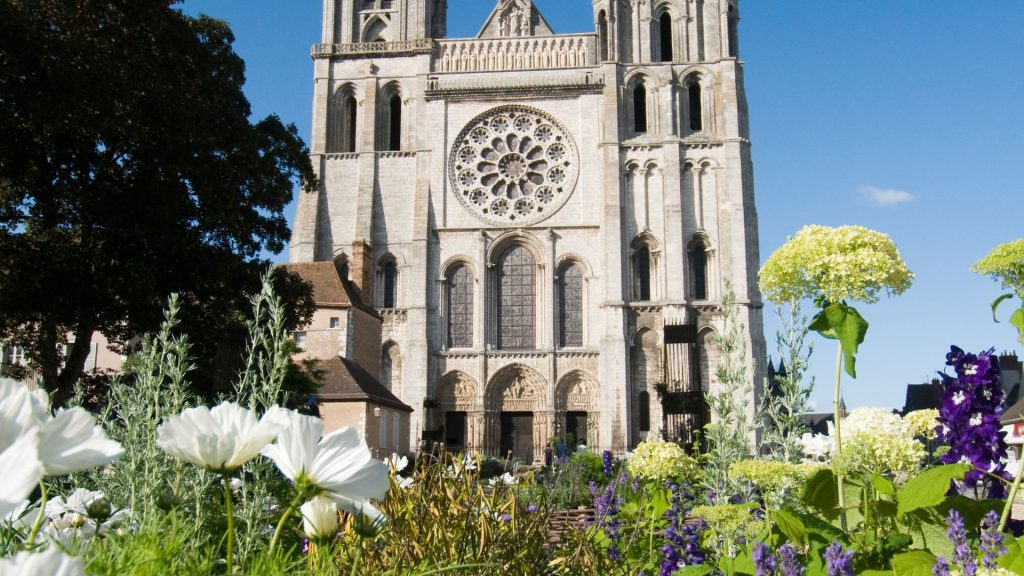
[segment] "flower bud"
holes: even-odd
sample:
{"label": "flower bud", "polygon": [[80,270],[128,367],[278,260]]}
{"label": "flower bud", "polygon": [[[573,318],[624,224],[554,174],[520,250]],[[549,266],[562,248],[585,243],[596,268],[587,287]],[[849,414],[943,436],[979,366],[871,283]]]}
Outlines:
{"label": "flower bud", "polygon": [[89,504],[86,510],[89,518],[100,524],[110,518],[113,512],[112,507],[108,499],[104,497],[95,500]]}
{"label": "flower bud", "polygon": [[157,507],[166,512],[169,512],[181,506],[184,501],[171,490],[166,490],[157,498]]}

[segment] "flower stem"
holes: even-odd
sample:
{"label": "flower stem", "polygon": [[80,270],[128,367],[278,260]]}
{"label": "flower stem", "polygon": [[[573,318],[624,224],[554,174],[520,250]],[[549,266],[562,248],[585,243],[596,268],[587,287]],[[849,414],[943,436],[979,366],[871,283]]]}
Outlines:
{"label": "flower stem", "polygon": [[1024,468],[1024,463],[1019,462],[1017,471],[1012,485],[1009,492],[1006,503],[1002,512],[998,529],[999,532],[1003,532],[1011,514],[1012,507],[1022,479],[1022,468]]}
{"label": "flower stem", "polygon": [[27,542],[27,547],[30,548],[34,545],[36,538],[42,526],[45,515],[45,510],[47,502],[47,493],[44,481],[40,479],[39,484],[41,491],[41,498],[39,504],[39,511],[35,520]]}
{"label": "flower stem", "polygon": [[356,553],[351,570],[350,575],[355,576],[358,574],[358,569],[361,563],[362,549],[362,543],[361,541],[357,547]]}
{"label": "flower stem", "polygon": [[[836,374],[834,390],[834,412],[833,416],[835,432],[835,438],[836,444],[835,448],[836,456],[841,456],[842,452],[841,419],[840,415],[841,393],[840,387],[841,381],[843,353],[841,341],[838,345],[836,368]],[[843,474],[836,470],[838,503],[840,510],[840,519],[842,530],[847,531],[847,513],[845,505],[844,487]]]}
{"label": "flower stem", "polygon": [[230,485],[230,479],[227,474],[223,474],[222,478],[224,486],[226,512],[227,516],[226,549],[227,574],[230,576],[233,572],[233,535],[234,529],[232,493]]}
{"label": "flower stem", "polygon": [[280,538],[280,535],[287,521],[291,516],[302,501],[302,495],[298,494],[293,500],[280,519],[275,531],[270,547],[270,553],[275,550]]}

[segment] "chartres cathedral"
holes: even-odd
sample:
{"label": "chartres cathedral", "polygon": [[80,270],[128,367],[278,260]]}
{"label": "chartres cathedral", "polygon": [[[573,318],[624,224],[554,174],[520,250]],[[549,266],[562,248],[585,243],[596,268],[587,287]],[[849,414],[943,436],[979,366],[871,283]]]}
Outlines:
{"label": "chartres cathedral", "polygon": [[622,452],[651,436],[687,440],[710,419],[702,394],[716,386],[715,368],[722,353],[716,338],[724,329],[719,302],[728,283],[736,295],[743,358],[751,382],[761,382],[765,352],[757,275],[759,252],[747,110],[739,48],[737,0],[593,0],[593,33],[557,35],[531,0],[499,0],[475,38],[446,38],[447,0],[324,0],[322,43],[314,45],[315,91],[312,155],[321,179],[319,194],[301,194],[290,253],[291,263],[331,261],[383,319],[379,380],[412,409],[410,430],[413,447],[423,439],[445,442],[454,449],[535,461],[554,437]]}

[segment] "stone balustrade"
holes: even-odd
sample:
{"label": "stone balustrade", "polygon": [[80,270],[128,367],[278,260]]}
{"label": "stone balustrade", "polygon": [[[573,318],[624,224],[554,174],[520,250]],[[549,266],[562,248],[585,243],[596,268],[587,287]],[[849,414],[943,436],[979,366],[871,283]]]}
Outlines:
{"label": "stone balustrade", "polygon": [[314,58],[350,57],[362,57],[372,55],[401,55],[409,53],[429,53],[434,45],[434,40],[427,38],[388,42],[370,42],[343,44],[317,44],[312,47],[311,54]]}
{"label": "stone balustrade", "polygon": [[596,65],[596,35],[590,34],[533,37],[448,40],[436,41],[434,56],[434,72],[496,71],[587,67]]}

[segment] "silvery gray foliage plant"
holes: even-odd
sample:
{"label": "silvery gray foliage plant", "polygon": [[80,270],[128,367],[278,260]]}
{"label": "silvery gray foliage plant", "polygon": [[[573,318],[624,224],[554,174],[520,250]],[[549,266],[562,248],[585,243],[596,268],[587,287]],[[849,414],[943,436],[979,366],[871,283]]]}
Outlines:
{"label": "silvery gray foliage plant", "polygon": [[723,286],[721,309],[723,331],[715,335],[714,340],[720,352],[711,388],[706,395],[712,424],[705,428],[707,445],[705,482],[710,493],[714,493],[716,503],[725,503],[730,496],[739,492],[739,487],[728,478],[728,470],[731,464],[745,458],[750,454],[753,431],[750,399],[753,395],[753,386],[747,374],[747,351],[744,343],[742,326],[739,321],[739,307],[736,303],[736,294],[727,280]]}
{"label": "silvery gray foliage plant", "polygon": [[759,408],[758,423],[763,432],[761,448],[770,459],[797,464],[801,461],[801,436],[809,430],[801,417],[809,411],[809,398],[814,386],[814,378],[804,381],[810,358],[813,352],[813,342],[807,340],[808,324],[806,316],[802,312],[798,300],[786,306],[776,306],[776,313],[781,322],[781,327],[776,333],[776,342],[780,356],[786,367],[785,374],[776,375],[774,384],[766,379],[763,397]]}

